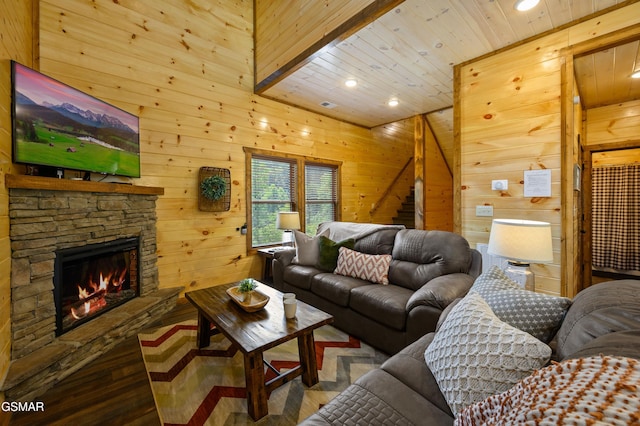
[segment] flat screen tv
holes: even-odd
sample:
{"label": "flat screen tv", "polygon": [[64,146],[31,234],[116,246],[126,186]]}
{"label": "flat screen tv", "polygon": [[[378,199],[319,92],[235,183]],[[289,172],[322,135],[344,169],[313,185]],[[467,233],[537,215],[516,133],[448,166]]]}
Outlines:
{"label": "flat screen tv", "polygon": [[140,177],[140,160],[139,121],[138,117],[13,61],[12,62],[12,79],[13,95],[12,99],[13,119],[13,162],[18,163],[131,177]]}

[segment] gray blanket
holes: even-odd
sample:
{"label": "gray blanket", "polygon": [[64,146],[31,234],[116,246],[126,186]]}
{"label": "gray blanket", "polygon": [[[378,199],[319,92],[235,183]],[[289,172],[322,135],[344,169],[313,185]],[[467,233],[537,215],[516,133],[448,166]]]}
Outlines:
{"label": "gray blanket", "polygon": [[356,241],[381,230],[388,229],[405,229],[405,225],[386,225],[366,223],[342,222],[333,221],[329,222],[323,222],[318,227],[317,234],[320,234],[328,229],[329,231],[329,238],[334,241],[342,241],[349,238],[356,240]]}

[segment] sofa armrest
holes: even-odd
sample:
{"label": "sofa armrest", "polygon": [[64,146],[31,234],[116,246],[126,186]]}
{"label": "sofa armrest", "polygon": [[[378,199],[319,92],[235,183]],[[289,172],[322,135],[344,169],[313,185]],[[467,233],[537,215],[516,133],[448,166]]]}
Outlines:
{"label": "sofa armrest", "polygon": [[292,261],[296,254],[295,248],[288,248],[275,251],[273,257],[274,261],[279,262],[284,266],[289,265]]}
{"label": "sofa armrest", "polygon": [[272,263],[272,270],[274,287],[282,291],[284,287],[284,271],[285,267],[291,264],[296,252],[295,248],[289,248],[280,250],[274,252]]}
{"label": "sofa armrest", "polygon": [[443,310],[456,299],[465,296],[473,284],[475,278],[467,274],[461,273],[454,273],[437,277],[431,280],[413,294],[408,301],[406,307],[407,312],[417,306],[423,305],[432,306]]}

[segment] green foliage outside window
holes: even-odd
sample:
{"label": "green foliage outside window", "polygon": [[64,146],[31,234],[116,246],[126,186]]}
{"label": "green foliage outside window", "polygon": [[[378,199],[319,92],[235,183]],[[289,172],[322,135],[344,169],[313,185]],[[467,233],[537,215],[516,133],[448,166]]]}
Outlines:
{"label": "green foliage outside window", "polygon": [[304,192],[305,202],[299,205],[296,199],[297,193],[297,173],[298,161],[287,158],[272,157],[267,158],[254,156],[251,161],[251,186],[252,230],[251,236],[252,246],[256,247],[281,243],[283,231],[276,228],[276,221],[277,213],[283,211],[299,211],[303,209],[306,220],[305,225],[305,232],[310,235],[314,235],[319,223],[336,219],[337,179],[337,168],[333,166],[317,165],[305,165],[305,183]]}

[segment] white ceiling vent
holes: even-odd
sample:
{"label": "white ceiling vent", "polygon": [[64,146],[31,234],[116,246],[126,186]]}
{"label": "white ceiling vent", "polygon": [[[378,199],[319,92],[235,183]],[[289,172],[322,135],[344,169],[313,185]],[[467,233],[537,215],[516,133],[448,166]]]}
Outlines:
{"label": "white ceiling vent", "polygon": [[324,101],[320,103],[321,106],[325,108],[332,109],[336,107],[338,105],[328,101]]}

